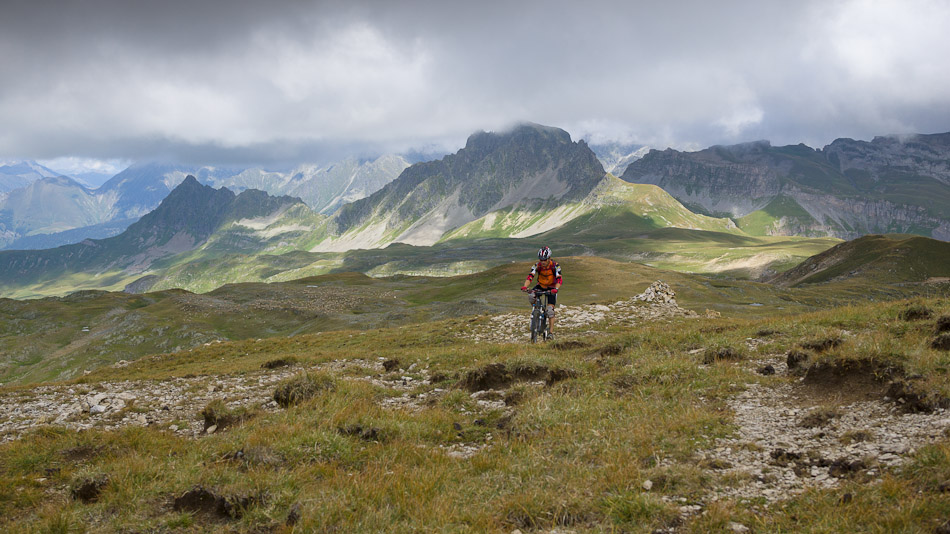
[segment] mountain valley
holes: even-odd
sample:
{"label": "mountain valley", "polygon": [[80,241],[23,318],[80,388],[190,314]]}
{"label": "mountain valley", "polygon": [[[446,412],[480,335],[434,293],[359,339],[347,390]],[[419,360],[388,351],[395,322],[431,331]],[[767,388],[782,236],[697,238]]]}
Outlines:
{"label": "mountain valley", "polygon": [[302,165],[288,172],[266,171],[258,168],[242,169],[187,166],[158,163],[134,164],[93,189],[67,176],[62,176],[29,162],[0,168],[10,172],[32,173],[17,177],[7,192],[0,191],[0,245],[9,250],[52,248],[78,243],[84,239],[101,239],[117,235],[145,214],[156,208],[167,195],[189,175],[194,175],[201,183],[219,188],[226,187],[237,193],[253,187],[275,196],[292,196],[300,198],[316,212],[331,213],[344,203],[367,196],[395,178],[409,164],[401,155],[386,155],[373,160],[364,161],[351,158],[325,166]]}

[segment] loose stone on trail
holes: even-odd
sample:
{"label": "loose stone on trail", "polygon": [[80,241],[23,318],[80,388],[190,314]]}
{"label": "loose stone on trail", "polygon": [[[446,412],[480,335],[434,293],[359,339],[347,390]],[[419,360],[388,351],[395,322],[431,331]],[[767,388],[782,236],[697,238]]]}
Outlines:
{"label": "loose stone on trail", "polygon": [[[608,326],[635,326],[644,322],[666,320],[677,317],[696,318],[701,317],[697,312],[679,307],[676,302],[674,290],[665,282],[655,281],[642,293],[626,300],[618,301],[611,304],[561,305],[557,306],[556,331],[559,337],[565,334],[572,338],[599,335],[599,331]],[[462,332],[458,335],[478,342],[499,343],[518,343],[530,341],[529,325],[530,311],[526,301],[525,311],[521,313],[512,313],[496,315],[489,318],[487,322]],[[569,299],[569,293],[565,292],[565,298]],[[557,337],[560,343],[563,338]]]}

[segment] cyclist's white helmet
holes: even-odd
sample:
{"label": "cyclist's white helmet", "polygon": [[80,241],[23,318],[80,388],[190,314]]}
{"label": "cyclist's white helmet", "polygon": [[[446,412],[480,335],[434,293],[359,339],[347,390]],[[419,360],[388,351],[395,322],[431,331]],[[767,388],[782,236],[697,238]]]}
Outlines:
{"label": "cyclist's white helmet", "polygon": [[551,252],[550,248],[545,246],[538,250],[538,257],[540,261],[548,260],[551,256]]}

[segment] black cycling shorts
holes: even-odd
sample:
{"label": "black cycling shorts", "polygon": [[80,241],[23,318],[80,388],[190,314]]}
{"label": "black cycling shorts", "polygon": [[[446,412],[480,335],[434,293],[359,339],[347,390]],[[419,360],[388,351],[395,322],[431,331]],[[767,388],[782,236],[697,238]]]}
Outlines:
{"label": "black cycling shorts", "polygon": [[[556,306],[557,294],[552,294],[547,297],[547,303],[553,306]],[[546,291],[554,288],[543,288],[539,283],[538,285],[531,289],[534,291]]]}

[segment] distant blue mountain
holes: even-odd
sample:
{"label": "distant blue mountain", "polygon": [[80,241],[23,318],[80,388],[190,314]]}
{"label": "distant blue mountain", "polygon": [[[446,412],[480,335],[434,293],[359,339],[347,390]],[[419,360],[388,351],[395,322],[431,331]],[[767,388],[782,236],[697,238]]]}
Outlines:
{"label": "distant blue mountain", "polygon": [[35,162],[29,161],[22,161],[14,163],[0,166],[0,193],[11,191],[20,188],[25,187],[37,180],[43,178],[60,176],[61,175]]}
{"label": "distant blue mountain", "polygon": [[0,189],[0,248],[41,248],[79,242],[85,239],[111,237],[132,222],[153,210],[189,175],[194,175],[199,183],[216,187],[226,187],[235,193],[254,188],[276,195],[287,195],[301,198],[314,210],[329,213],[344,204],[371,194],[394,179],[410,164],[400,156],[388,155],[372,160],[347,159],[328,166],[303,165],[286,172],[273,172],[255,169],[200,167],[152,162],[132,165],[94,188],[31,162],[24,162],[0,167],[0,181],[5,180],[12,187],[6,190]]}
{"label": "distant blue mountain", "polygon": [[5,247],[4,250],[34,250],[47,249],[81,242],[86,239],[102,239],[117,236],[139,219],[122,219],[49,234],[38,234],[20,238]]}

